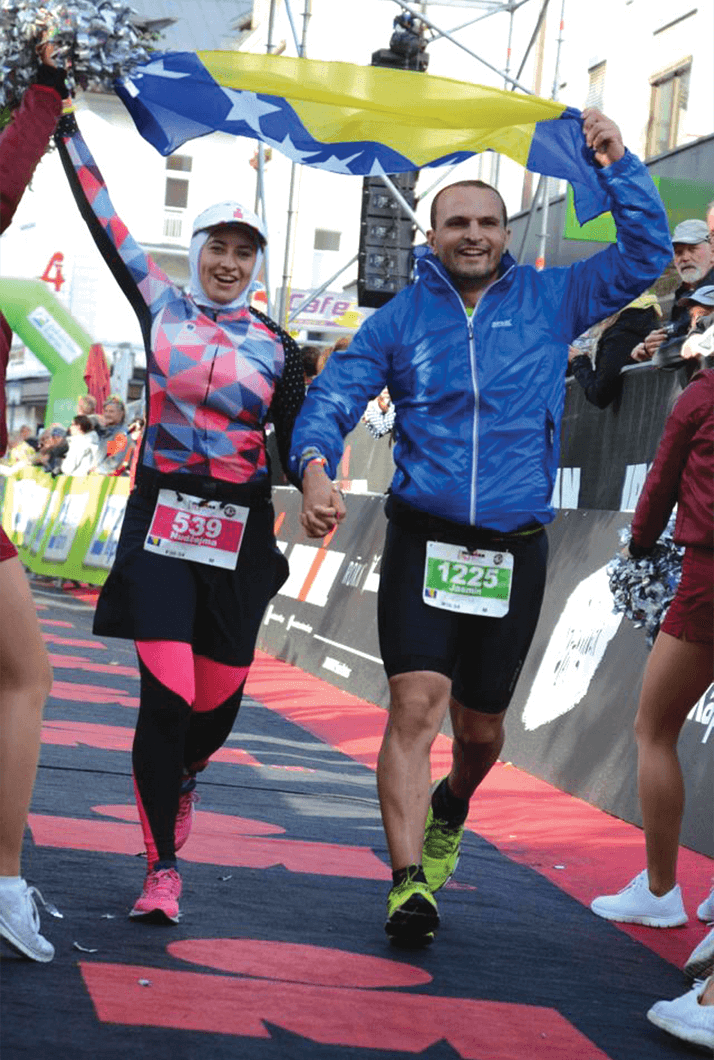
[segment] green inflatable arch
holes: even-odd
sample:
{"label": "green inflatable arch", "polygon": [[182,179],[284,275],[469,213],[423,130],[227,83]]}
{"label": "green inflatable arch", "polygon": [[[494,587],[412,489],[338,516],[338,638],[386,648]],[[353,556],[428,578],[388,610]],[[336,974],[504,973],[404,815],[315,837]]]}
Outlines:
{"label": "green inflatable arch", "polygon": [[87,391],[84,376],[88,355],[94,343],[92,339],[42,281],[31,279],[0,278],[0,308],[13,331],[51,373],[45,424],[57,422],[67,427],[76,413],[77,396]]}

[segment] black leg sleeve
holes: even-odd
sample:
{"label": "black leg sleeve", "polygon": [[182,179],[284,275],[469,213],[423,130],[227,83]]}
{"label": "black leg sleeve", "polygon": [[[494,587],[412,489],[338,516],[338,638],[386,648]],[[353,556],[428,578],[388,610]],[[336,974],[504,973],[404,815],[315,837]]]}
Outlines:
{"label": "black leg sleeve", "polygon": [[198,765],[203,763],[224,744],[232,729],[238,713],[243,693],[245,682],[219,706],[211,711],[199,712],[193,711],[189,722],[184,754],[184,768],[192,773]]}
{"label": "black leg sleeve", "polygon": [[183,770],[183,754],[191,711],[185,700],[159,682],[139,658],[141,681],[140,705],[132,752],[134,775],[146,818],[156,846],[159,861],[175,859],[174,829]]}

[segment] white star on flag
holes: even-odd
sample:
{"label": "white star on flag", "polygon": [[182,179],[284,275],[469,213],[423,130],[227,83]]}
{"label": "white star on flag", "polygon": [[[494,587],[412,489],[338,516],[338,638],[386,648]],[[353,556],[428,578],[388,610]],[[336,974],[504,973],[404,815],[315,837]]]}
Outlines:
{"label": "white star on flag", "polygon": [[260,100],[257,94],[246,91],[236,91],[224,88],[223,92],[232,104],[232,109],[225,117],[224,121],[243,121],[253,130],[260,134],[260,118],[273,112],[280,111],[280,107]]}
{"label": "white star on flag", "polygon": [[300,151],[294,144],[289,134],[281,141],[271,141],[276,147],[295,162],[302,163],[319,153],[319,146],[306,151]]}
{"label": "white star on flag", "polygon": [[146,65],[142,72],[155,76],[162,77],[169,79],[181,79],[192,76],[189,72],[183,72],[167,70],[164,66],[164,60],[162,59]]}
{"label": "white star on flag", "polygon": [[332,156],[322,164],[332,172],[353,175],[350,165],[353,161],[359,157],[363,152],[361,150],[347,158],[341,159],[336,155]]}

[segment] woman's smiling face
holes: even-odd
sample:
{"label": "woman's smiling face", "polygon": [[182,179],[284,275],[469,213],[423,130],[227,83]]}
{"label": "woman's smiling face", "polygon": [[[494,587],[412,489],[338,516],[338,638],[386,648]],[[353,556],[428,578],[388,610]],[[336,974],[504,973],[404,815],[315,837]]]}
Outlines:
{"label": "woman's smiling face", "polygon": [[199,275],[202,288],[209,299],[219,304],[227,304],[235,300],[245,289],[250,281],[257,256],[256,241],[248,229],[238,225],[224,225],[212,230],[201,251],[199,262]]}

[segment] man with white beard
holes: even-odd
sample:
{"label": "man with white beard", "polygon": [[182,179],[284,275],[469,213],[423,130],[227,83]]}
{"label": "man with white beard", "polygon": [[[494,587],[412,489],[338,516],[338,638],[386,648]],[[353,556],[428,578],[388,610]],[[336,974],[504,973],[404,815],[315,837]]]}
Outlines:
{"label": "man with white beard", "polygon": [[674,254],[674,263],[681,281],[674,294],[674,301],[670,317],[670,326],[654,329],[632,352],[631,356],[634,360],[645,361],[650,359],[667,339],[678,334],[685,335],[689,329],[689,317],[688,306],[681,303],[697,288],[714,284],[714,247],[711,242],[707,222],[697,219],[688,219],[677,225],[672,235]]}

